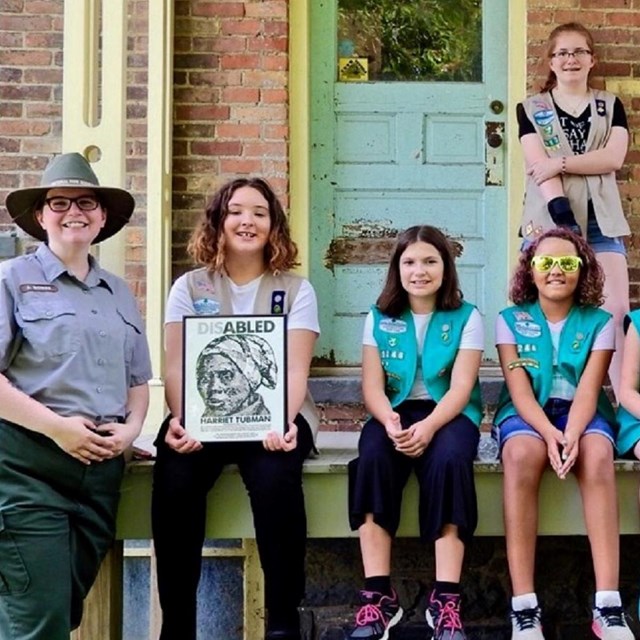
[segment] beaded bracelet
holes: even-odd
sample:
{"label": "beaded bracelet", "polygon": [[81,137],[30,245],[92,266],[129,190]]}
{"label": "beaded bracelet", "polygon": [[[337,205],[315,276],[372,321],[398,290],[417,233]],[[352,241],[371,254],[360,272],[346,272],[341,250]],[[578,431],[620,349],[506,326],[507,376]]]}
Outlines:
{"label": "beaded bracelet", "polygon": [[563,176],[566,172],[566,156],[562,156],[561,170],[561,174],[563,174]]}

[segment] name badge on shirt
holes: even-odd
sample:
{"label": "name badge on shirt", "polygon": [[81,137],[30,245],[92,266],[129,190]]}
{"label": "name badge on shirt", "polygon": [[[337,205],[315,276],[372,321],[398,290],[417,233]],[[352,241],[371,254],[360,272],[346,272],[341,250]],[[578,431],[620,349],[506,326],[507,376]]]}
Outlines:
{"label": "name badge on shirt", "polygon": [[54,293],[58,292],[58,286],[51,284],[33,283],[26,283],[20,285],[20,291],[24,293],[29,292],[41,292]]}

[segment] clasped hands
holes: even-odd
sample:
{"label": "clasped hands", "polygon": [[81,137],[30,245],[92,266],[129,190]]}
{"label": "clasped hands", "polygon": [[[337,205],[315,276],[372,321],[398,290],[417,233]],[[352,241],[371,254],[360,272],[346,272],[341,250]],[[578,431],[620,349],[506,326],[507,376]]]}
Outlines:
{"label": "clasped hands", "polygon": [[396,412],[392,412],[384,424],[385,429],[396,450],[403,454],[414,458],[422,455],[432,440],[435,430],[424,420],[414,423],[408,429],[403,429],[400,420],[400,416]]}
{"label": "clasped hands", "polygon": [[580,434],[568,428],[563,432],[553,426],[545,436],[550,464],[560,479],[565,479],[567,475],[577,460],[579,453],[579,442]]}
{"label": "clasped hands", "polygon": [[64,417],[60,416],[55,429],[51,434],[52,438],[61,449],[87,466],[93,462],[99,462],[116,457],[123,453],[132,443],[139,431],[138,426],[128,423],[108,423],[97,426],[90,419],[80,416],[74,416]]}

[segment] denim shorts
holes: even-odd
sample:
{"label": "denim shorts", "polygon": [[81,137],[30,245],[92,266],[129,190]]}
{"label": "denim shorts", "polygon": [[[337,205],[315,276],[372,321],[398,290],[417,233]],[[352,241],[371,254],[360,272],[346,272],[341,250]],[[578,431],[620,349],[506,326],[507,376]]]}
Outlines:
{"label": "denim shorts", "polygon": [[589,205],[589,214],[587,226],[587,242],[596,254],[605,252],[618,253],[626,256],[626,248],[622,237],[612,237],[604,236],[601,231],[597,221],[595,217],[592,213],[592,207]]}
{"label": "denim shorts", "polygon": [[[543,439],[541,435],[518,415],[514,415],[505,419],[498,425],[493,426],[492,435],[497,441],[501,450],[508,438],[520,435],[526,435],[536,437],[541,440]],[[550,398],[544,406],[544,411],[552,424],[564,433],[572,401],[562,399]],[[615,446],[615,430],[598,412],[585,428],[583,435],[596,433],[604,436]]]}

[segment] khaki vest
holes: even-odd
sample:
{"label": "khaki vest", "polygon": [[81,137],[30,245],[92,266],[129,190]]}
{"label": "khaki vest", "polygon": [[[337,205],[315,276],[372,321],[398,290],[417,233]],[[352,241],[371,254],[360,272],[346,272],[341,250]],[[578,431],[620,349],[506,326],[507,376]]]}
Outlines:
{"label": "khaki vest", "polygon": [[[630,235],[630,229],[623,212],[614,171],[607,174],[587,175],[565,174],[561,176],[565,195],[569,200],[577,221],[586,237],[587,221],[587,201],[591,198],[599,227],[605,236],[614,237]],[[550,93],[546,92],[526,99],[522,104],[527,115],[539,135],[549,158],[574,155],[569,142],[560,124],[559,117]],[[541,191],[531,177],[527,176],[523,215],[521,225],[522,235],[529,240],[533,240],[547,230],[555,226],[548,212],[546,202]],[[608,92],[591,89],[591,123],[585,150],[590,151],[604,147],[610,135],[615,96]]]}
{"label": "khaki vest", "polygon": [[[289,312],[301,286],[303,278],[295,275],[284,273],[276,275],[266,272],[262,278],[256,296],[253,312],[259,315],[280,314]],[[222,315],[233,315],[229,278],[225,274],[209,271],[205,268],[201,268],[188,272],[187,277],[189,291],[193,302],[205,300],[215,305],[218,310],[214,313]],[[300,412],[311,428],[315,442],[319,426],[319,417],[317,409],[308,389]]]}

